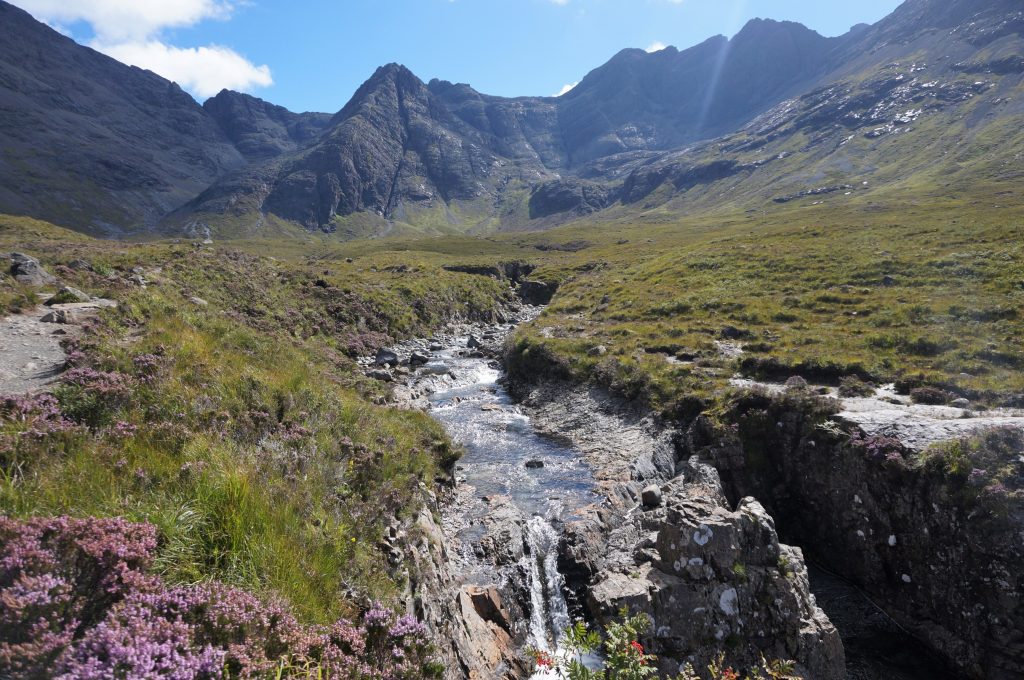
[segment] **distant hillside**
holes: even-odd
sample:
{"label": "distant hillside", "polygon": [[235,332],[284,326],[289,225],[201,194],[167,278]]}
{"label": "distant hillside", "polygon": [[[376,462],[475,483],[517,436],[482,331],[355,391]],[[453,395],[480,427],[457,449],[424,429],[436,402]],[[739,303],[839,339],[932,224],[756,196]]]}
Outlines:
{"label": "distant hillside", "polygon": [[327,232],[345,238],[400,233],[472,233],[543,228],[595,213],[615,217],[649,211],[703,211],[724,205],[760,211],[793,200],[833,200],[856,191],[997,181],[1014,179],[1022,147],[1023,11],[1015,0],[908,0],[885,20],[827,39],[796,23],[754,20],[730,40],[720,36],[685,50],[623,50],[561,97],[492,98],[466,85],[437,80],[425,83],[400,64],[381,67],[337,114],[295,113],[253,97],[225,91],[200,106],[174,84],[78,45],[1,2],[0,61],[0,124],[5,152],[0,168],[0,210],[50,219],[92,233],[154,232],[222,237]]}

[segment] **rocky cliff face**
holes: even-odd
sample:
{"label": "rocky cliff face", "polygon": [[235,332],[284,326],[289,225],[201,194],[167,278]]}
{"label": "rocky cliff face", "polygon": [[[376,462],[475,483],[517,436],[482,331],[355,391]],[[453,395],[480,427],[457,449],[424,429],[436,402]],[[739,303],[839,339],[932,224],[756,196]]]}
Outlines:
{"label": "rocky cliff face", "polygon": [[692,454],[720,469],[730,499],[755,495],[775,518],[785,539],[801,546],[818,563],[858,585],[905,628],[971,678],[1016,678],[1024,675],[1024,512],[1013,482],[990,482],[993,470],[1018,481],[1024,471],[1019,434],[994,435],[995,440],[952,445],[954,454],[928,465],[914,463],[916,456],[895,437],[867,435],[855,425],[830,419],[838,406],[797,391],[773,395],[754,391],[738,397],[721,428],[699,418],[681,442],[684,455]]}
{"label": "rocky cliff face", "polygon": [[223,174],[244,164],[245,160],[218,126],[189,95],[171,82],[142,69],[130,67],[76,43],[35,20],[24,11],[0,2],[0,211],[33,216],[91,233],[117,235],[132,227],[152,228],[163,216],[188,201]]}
{"label": "rocky cliff face", "polygon": [[697,460],[677,462],[674,433],[640,410],[598,391],[555,383],[531,384],[519,376],[518,390],[531,410],[535,426],[571,440],[593,468],[606,503],[583,510],[582,519],[566,524],[559,565],[581,611],[600,622],[612,619],[622,607],[649,615],[654,623],[644,646],[659,657],[659,671],[668,676],[679,672],[685,662],[702,669],[724,652],[728,663],[738,668],[754,667],[762,656],[798,661],[798,671],[815,680],[845,677],[842,643],[837,632],[811,596],[801,550],[779,543],[773,519],[753,497],[730,504],[714,468]]}
{"label": "rocky cliff face", "polygon": [[217,123],[241,154],[250,161],[267,159],[296,150],[317,137],[327,126],[331,118],[330,114],[318,113],[308,113],[296,114],[284,108],[245,94],[225,90],[204,102],[203,108]]}

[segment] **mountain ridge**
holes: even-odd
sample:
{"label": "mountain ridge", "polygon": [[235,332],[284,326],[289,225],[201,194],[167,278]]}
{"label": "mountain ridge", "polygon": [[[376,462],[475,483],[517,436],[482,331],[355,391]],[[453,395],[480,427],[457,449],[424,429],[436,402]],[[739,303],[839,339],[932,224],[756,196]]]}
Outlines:
{"label": "mountain ridge", "polygon": [[[42,151],[15,144],[0,172],[3,186],[26,189],[0,189],[0,210],[33,214],[90,232],[116,235],[130,232],[232,236],[309,231],[336,232],[347,238],[411,230],[426,233],[474,233],[550,226],[598,212],[645,211],[672,204],[677,209],[711,209],[728,195],[730,204],[754,207],[801,192],[892,177],[882,160],[896,148],[912,157],[913,146],[887,141],[919,136],[922,122],[945,116],[951,124],[970,113],[971,129],[930,130],[925,145],[939,152],[931,137],[946,135],[949,144],[994,129],[1021,114],[1012,94],[1021,87],[1023,15],[1014,0],[907,1],[883,21],[829,39],[795,22],[754,19],[730,39],[719,35],[687,49],[621,50],[560,97],[497,97],[478,92],[468,84],[422,79],[395,62],[378,68],[337,113],[296,113],[249,95],[225,91],[199,105],[173,83],[81,47],[3,2],[0,7],[36,45],[36,56],[19,65],[10,47],[0,46],[0,126],[11,139],[28,139],[25,120],[47,126],[46,112],[63,110],[46,93],[24,85],[23,70],[32,67],[38,79],[89,76],[108,99],[127,99],[97,114],[94,100],[70,87],[77,118],[65,123],[67,139],[82,139],[98,124],[111,139],[82,160],[55,140],[45,139]],[[52,43],[65,62],[38,56]],[[78,175],[102,184],[73,191]],[[18,174],[18,164],[36,169]],[[1019,140],[1009,132],[1011,151]]]}

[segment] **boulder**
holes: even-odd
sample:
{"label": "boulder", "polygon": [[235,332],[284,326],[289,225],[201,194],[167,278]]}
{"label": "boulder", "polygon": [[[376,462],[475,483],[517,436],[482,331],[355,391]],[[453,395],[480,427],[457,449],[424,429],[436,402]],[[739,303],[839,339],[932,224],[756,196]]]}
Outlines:
{"label": "boulder", "polygon": [[51,298],[44,304],[51,306],[58,304],[89,302],[91,298],[89,295],[78,289],[73,287],[63,287]]}
{"label": "boulder", "polygon": [[648,508],[654,508],[659,507],[662,503],[662,490],[656,485],[649,485],[642,490],[641,498],[644,506]]}
{"label": "boulder", "polygon": [[189,302],[197,306],[204,307],[208,306],[210,304],[206,300],[197,296],[193,296],[188,298]]}
{"label": "boulder", "polygon": [[754,498],[745,498],[732,511],[713,469],[691,462],[683,475],[661,487],[646,487],[643,492],[645,506],[656,489],[661,495],[659,506],[616,519],[604,514],[596,520],[570,523],[561,559],[569,579],[585,578],[590,583],[583,594],[588,612],[602,624],[616,618],[621,608],[649,616],[653,626],[641,641],[650,653],[657,655],[660,675],[673,678],[686,661],[702,669],[724,652],[727,664],[735,668],[756,666],[762,657],[796,661],[796,675],[817,680],[838,680],[846,677],[843,647],[838,632],[811,596],[802,551],[779,543],[773,520]]}
{"label": "boulder", "polygon": [[421,368],[422,372],[427,375],[438,375],[436,376],[449,375],[451,372],[450,367],[442,361],[434,361],[426,364]]}
{"label": "boulder", "polygon": [[470,335],[467,341],[467,348],[474,349],[479,348],[482,346],[480,342],[475,335]]}
{"label": "boulder", "polygon": [[594,357],[598,357],[603,356],[608,352],[607,348],[603,345],[596,345],[588,350],[587,355]]}
{"label": "boulder", "polygon": [[383,382],[393,382],[394,376],[389,371],[383,370],[372,370],[367,375],[372,379],[377,380]]}
{"label": "boulder", "polygon": [[10,273],[18,282],[24,285],[35,286],[53,285],[57,282],[57,278],[47,272],[36,259],[21,253],[10,253],[11,262]]}
{"label": "boulder", "polygon": [[410,355],[409,364],[412,366],[426,365],[430,361],[430,357],[420,352],[414,352]]}
{"label": "boulder", "polygon": [[399,362],[399,358],[396,352],[392,350],[384,348],[380,348],[375,357],[375,364],[382,366],[387,364],[393,366],[397,365]]}
{"label": "boulder", "polygon": [[544,461],[540,460],[530,460],[525,463],[525,467],[528,469],[540,469],[545,467]]}

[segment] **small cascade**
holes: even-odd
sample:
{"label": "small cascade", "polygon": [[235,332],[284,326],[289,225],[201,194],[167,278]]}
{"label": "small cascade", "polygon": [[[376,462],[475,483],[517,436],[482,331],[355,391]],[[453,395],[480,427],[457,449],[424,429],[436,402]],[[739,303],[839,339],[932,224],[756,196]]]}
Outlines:
{"label": "small cascade", "polygon": [[564,594],[564,579],[557,566],[557,551],[558,535],[548,518],[534,515],[527,524],[527,539],[530,553],[524,557],[528,564],[531,577],[531,604],[530,643],[536,649],[551,652],[556,649],[560,638],[571,622]]}

